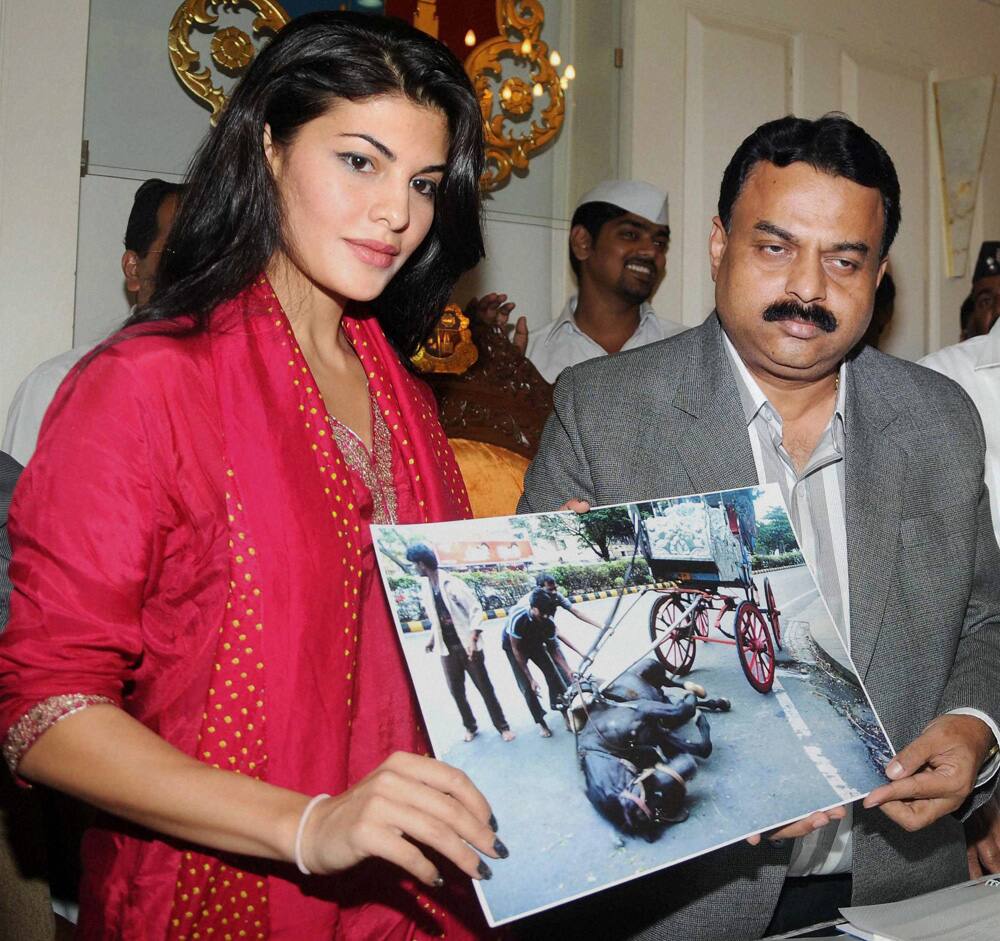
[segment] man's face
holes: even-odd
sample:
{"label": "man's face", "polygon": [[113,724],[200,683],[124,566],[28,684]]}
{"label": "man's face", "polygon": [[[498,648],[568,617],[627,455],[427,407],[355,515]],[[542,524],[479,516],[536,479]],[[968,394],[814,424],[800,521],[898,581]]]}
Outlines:
{"label": "man's face", "polygon": [[710,243],[711,270],[716,286],[716,306],[724,328],[748,368],[759,377],[773,381],[814,381],[832,373],[864,333],[871,317],[875,290],[886,265],[878,258],[883,229],[883,212],[880,191],[819,171],[800,161],[783,168],[762,161],[753,168],[734,204],[729,233],[725,231],[719,218],[714,219]]}
{"label": "man's face", "polygon": [[122,267],[125,274],[127,291],[135,295],[135,303],[140,306],[148,303],[156,287],[156,278],[164,246],[179,203],[176,194],[170,194],[162,200],[157,212],[157,234],[145,255],[141,257],[134,251],[129,250],[124,253],[122,260]]}
{"label": "man's face", "polygon": [[965,335],[971,337],[985,334],[989,332],[1000,316],[1000,275],[993,275],[976,280],[973,285],[972,295],[973,301],[973,311]]}
{"label": "man's face", "polygon": [[571,232],[571,246],[575,256],[581,263],[580,277],[617,294],[630,303],[639,304],[649,299],[662,279],[666,268],[666,254],[669,241],[669,229],[634,213],[627,213],[604,224],[593,241],[584,226],[575,226]]}

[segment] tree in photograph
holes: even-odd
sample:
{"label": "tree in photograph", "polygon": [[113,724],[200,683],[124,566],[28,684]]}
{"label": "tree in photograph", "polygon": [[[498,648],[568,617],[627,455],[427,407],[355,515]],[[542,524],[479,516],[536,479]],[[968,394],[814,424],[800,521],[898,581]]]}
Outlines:
{"label": "tree in photograph", "polygon": [[605,561],[611,561],[610,545],[612,541],[617,539],[630,541],[634,539],[634,530],[626,506],[592,510],[584,514],[562,514],[538,519],[547,536],[563,535],[572,537]]}
{"label": "tree in photograph", "polygon": [[780,507],[774,507],[759,521],[755,551],[757,555],[770,555],[794,551],[797,547],[795,535],[786,512]]}

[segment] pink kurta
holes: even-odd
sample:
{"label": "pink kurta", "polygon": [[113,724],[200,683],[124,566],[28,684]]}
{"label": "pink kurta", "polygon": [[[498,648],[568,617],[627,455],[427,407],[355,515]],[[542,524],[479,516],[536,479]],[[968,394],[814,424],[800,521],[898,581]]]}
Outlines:
{"label": "pink kurta", "polygon": [[[340,792],[370,771],[394,750],[428,751],[398,641],[374,565],[369,529],[372,495],[329,435],[322,404],[286,320],[265,280],[213,313],[212,331],[190,337],[144,336],[122,340],[70,377],[48,414],[35,456],[19,483],[10,518],[15,586],[9,629],[0,637],[0,735],[10,756],[60,714],[80,704],[105,699],[118,705],[184,752],[303,793]],[[336,877],[302,878],[290,865],[235,858],[224,862],[227,926],[272,939],[476,937],[488,934],[466,878],[446,871],[446,889],[432,892],[414,887],[389,865],[373,862]],[[109,818],[87,835],[81,893],[81,939],[189,937],[184,916],[201,925],[212,924],[208,905],[201,910],[181,894],[189,864],[192,871],[220,865],[217,857]],[[344,321],[367,370],[374,399],[391,435],[392,481],[399,521],[453,518],[468,510],[427,390],[405,371],[371,320]],[[209,724],[228,697],[218,681],[221,657],[227,668],[243,671],[245,689],[233,694],[235,727]],[[254,885],[262,902],[248,914],[239,886]],[[229,641],[246,646],[240,667],[228,667]],[[222,740],[230,727],[253,729],[237,741]]]}

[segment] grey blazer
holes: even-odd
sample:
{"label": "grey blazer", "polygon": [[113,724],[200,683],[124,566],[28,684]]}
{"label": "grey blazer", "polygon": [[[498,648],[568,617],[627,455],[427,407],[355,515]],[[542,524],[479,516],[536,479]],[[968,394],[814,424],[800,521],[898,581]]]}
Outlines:
{"label": "grey blazer", "polygon": [[[896,748],[906,745],[936,716],[959,706],[973,707],[1000,719],[1000,561],[983,480],[985,444],[979,415],[964,391],[945,377],[866,347],[848,362],[845,466],[852,656]],[[753,485],[758,483],[743,410],[715,314],[700,326],[653,345],[583,363],[561,374],[539,451],[526,476],[521,512],[553,510],[575,496],[599,505]],[[577,920],[592,936],[733,941],[761,936],[771,918],[784,877],[791,846],[754,848],[738,844],[615,890],[620,900],[603,893],[562,910],[561,929]],[[852,902],[865,904],[899,899],[967,879],[964,836],[960,820],[950,815],[918,833],[906,833],[877,810],[867,812],[855,806]],[[992,783],[976,791],[964,812],[988,799]],[[612,909],[616,914],[603,931],[593,926]]]}
{"label": "grey blazer", "polygon": [[9,611],[9,601],[12,588],[8,573],[11,551],[7,530],[8,512],[15,484],[22,469],[19,463],[4,452],[0,452],[0,632],[2,632],[7,622]]}

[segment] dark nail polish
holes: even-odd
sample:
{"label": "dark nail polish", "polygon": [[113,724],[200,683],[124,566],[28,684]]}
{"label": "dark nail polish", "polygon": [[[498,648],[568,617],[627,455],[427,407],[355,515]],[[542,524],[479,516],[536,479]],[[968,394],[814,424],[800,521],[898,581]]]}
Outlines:
{"label": "dark nail polish", "polygon": [[498,828],[498,824],[495,815],[491,814],[488,823],[493,832],[497,832]]}
{"label": "dark nail polish", "polygon": [[485,861],[481,860],[478,866],[478,872],[481,878],[485,880],[488,880],[492,878],[492,871]]}
{"label": "dark nail polish", "polygon": [[439,875],[433,880],[433,886],[436,888],[442,888],[444,885],[444,878]]}
{"label": "dark nail polish", "polygon": [[505,845],[500,839],[496,839],[493,846],[494,850],[501,859],[506,859],[509,855],[509,851]]}

